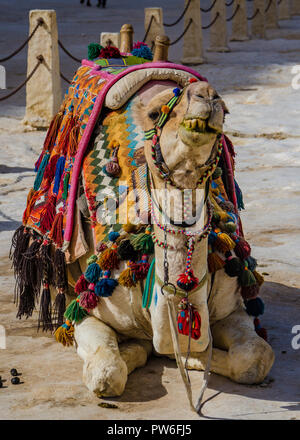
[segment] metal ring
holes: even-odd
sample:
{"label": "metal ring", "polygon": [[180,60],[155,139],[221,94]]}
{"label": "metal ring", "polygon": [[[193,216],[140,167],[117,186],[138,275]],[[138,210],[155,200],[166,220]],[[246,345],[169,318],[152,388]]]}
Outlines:
{"label": "metal ring", "polygon": [[163,290],[169,286],[174,289],[174,297],[176,294],[176,286],[174,284],[170,283],[164,283],[161,287],[161,291],[162,295],[164,295],[164,291]]}

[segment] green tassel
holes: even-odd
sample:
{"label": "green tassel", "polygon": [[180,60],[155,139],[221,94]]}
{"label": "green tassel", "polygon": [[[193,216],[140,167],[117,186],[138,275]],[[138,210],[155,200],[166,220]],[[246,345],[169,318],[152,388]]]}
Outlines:
{"label": "green tassel", "polygon": [[63,184],[63,191],[62,198],[63,200],[67,200],[68,194],[69,181],[70,177],[70,173],[68,172],[67,172],[64,177]]}
{"label": "green tassel", "polygon": [[252,271],[251,271],[248,269],[243,270],[239,276],[239,281],[242,286],[250,286],[256,284],[256,279],[252,272]]}
{"label": "green tassel", "polygon": [[154,251],[154,244],[152,239],[151,230],[148,226],[145,233],[133,234],[132,235],[130,239],[130,241],[135,251],[141,251],[147,254],[152,254]]}
{"label": "green tassel", "polygon": [[64,317],[71,322],[79,323],[77,322],[79,322],[89,314],[79,305],[79,295],[76,300],[75,298],[69,305],[66,310],[64,314]]}
{"label": "green tassel", "polygon": [[43,179],[45,169],[48,163],[50,157],[50,153],[45,153],[45,154],[42,161],[40,165],[34,182],[34,186],[33,187],[35,191],[38,191],[40,187],[41,183]]}
{"label": "green tassel", "polygon": [[91,265],[92,263],[96,263],[98,259],[97,255],[94,254],[90,256],[86,261],[87,265]]}

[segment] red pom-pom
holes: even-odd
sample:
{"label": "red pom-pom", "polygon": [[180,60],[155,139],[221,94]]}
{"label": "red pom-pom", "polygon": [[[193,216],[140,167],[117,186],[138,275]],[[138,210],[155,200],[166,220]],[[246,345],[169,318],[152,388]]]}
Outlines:
{"label": "red pom-pom", "polygon": [[83,274],[82,274],[75,285],[74,290],[77,295],[81,294],[82,292],[87,290],[89,284],[87,280],[85,278]]}
{"label": "red pom-pom", "polygon": [[146,43],[138,41],[139,42],[134,43],[133,48],[134,49],[138,49],[143,46],[149,47],[148,46]]}
{"label": "red pom-pom", "polygon": [[100,50],[99,58],[120,58],[121,56],[119,49],[113,46],[108,46],[103,48],[102,48],[101,52]]}
{"label": "red pom-pom", "polygon": [[177,281],[177,285],[183,290],[188,291],[190,291],[196,288],[199,283],[199,279],[196,277],[195,276],[192,270],[189,271],[181,274],[180,274]]}
{"label": "red pom-pom", "polygon": [[234,248],[234,251],[237,257],[241,258],[243,260],[249,257],[251,253],[251,248],[248,242],[245,240],[239,237],[239,239]]}
{"label": "red pom-pom", "polygon": [[93,291],[89,290],[82,292],[80,295],[79,303],[81,307],[87,310],[93,309],[97,306],[99,299],[97,295]]}
{"label": "red pom-pom", "polygon": [[192,77],[192,78],[189,79],[189,82],[192,83],[199,81],[197,79]]}
{"label": "red pom-pom", "polygon": [[142,280],[146,278],[150,267],[150,263],[148,263],[148,260],[147,255],[143,255],[141,261],[140,261],[137,263],[132,263],[130,264],[130,268],[132,271],[134,275],[134,279],[137,280]]}

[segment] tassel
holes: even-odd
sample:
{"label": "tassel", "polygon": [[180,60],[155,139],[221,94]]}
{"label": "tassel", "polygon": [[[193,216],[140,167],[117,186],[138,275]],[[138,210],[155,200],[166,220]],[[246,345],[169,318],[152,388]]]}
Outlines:
{"label": "tassel", "polygon": [[86,261],[87,265],[91,265],[92,263],[96,263],[98,259],[98,256],[94,254],[90,256]]}
{"label": "tassel", "polygon": [[245,266],[244,270],[239,274],[239,281],[242,287],[243,286],[250,286],[256,284],[256,279],[252,272]]}
{"label": "tassel", "polygon": [[209,272],[213,273],[223,268],[225,264],[225,262],[218,254],[214,252],[210,252],[209,254],[208,252],[208,261],[207,259],[208,264],[208,268]]}
{"label": "tassel", "polygon": [[148,256],[146,255],[142,255],[142,259],[137,263],[131,263],[130,266],[132,271],[134,275],[134,279],[137,280],[142,280],[146,278],[150,267],[150,263],[148,261]]}
{"label": "tassel", "polygon": [[45,281],[49,284],[53,284],[55,283],[54,278],[54,270],[53,263],[51,255],[51,244],[49,240],[45,239],[43,242],[39,252],[40,259],[42,263],[44,281]]}
{"label": "tassel", "polygon": [[241,190],[238,184],[234,178],[235,190],[237,201],[237,205],[239,210],[245,209],[243,198],[243,195]]}
{"label": "tassel", "polygon": [[234,233],[236,231],[237,227],[237,226],[234,222],[230,221],[225,223],[221,221],[219,224],[219,227],[224,231],[228,233]]}
{"label": "tassel", "polygon": [[249,286],[242,286],[241,289],[241,295],[244,300],[248,300],[256,298],[259,294],[259,285],[257,284],[253,284]]}
{"label": "tassel", "polygon": [[243,271],[244,269],[244,265],[242,261],[238,258],[236,258],[231,256],[227,258],[225,262],[225,272],[228,276],[233,277],[239,276]]}
{"label": "tassel", "polygon": [[14,269],[14,273],[16,278],[18,278],[20,272],[23,259],[23,253],[27,250],[30,240],[30,236],[29,229],[21,225],[15,232],[12,238],[12,242],[10,250],[9,257],[12,261],[12,265]]}
{"label": "tassel", "polygon": [[65,346],[72,346],[74,341],[74,328],[68,320],[67,319],[66,323],[62,324],[54,333],[56,341],[61,343]]}
{"label": "tassel", "polygon": [[228,250],[229,251],[235,247],[235,245],[234,241],[230,238],[228,234],[220,232],[220,233],[217,234],[217,237],[215,242],[215,246],[218,251],[225,254]]}
{"label": "tassel", "polygon": [[102,252],[107,249],[107,247],[106,243],[102,242],[98,243],[96,247],[96,251],[98,254]]}
{"label": "tassel", "polygon": [[63,181],[63,188],[62,199],[66,201],[68,196],[69,183],[70,177],[70,173],[69,171],[65,173]]}
{"label": "tassel", "polygon": [[72,301],[67,308],[64,314],[65,318],[71,322],[73,322],[77,323],[83,320],[88,314],[82,307],[81,308],[79,302],[80,300],[78,296],[77,298]]}
{"label": "tassel", "polygon": [[254,324],[256,333],[266,341],[267,341],[267,330],[265,328],[261,327],[260,320],[256,317],[254,320]]}
{"label": "tassel", "polygon": [[58,194],[58,193],[60,186],[61,178],[64,170],[65,164],[65,158],[64,156],[60,156],[57,162],[55,173],[54,183],[53,190],[53,194],[59,195]]}
{"label": "tassel", "polygon": [[138,226],[129,222],[128,223],[123,225],[123,230],[129,234],[130,233],[136,232],[138,228]]}
{"label": "tassel", "polygon": [[255,278],[258,285],[261,286],[264,282],[264,278],[261,274],[254,270],[253,272],[252,272]]}
{"label": "tassel", "polygon": [[49,161],[50,155],[48,152],[46,152],[40,165],[35,179],[33,188],[35,191],[39,190],[41,183],[42,182],[46,166],[47,166]]}
{"label": "tassel", "polygon": [[37,172],[38,172],[39,168],[45,153],[45,151],[42,151],[39,157],[35,163],[35,166],[34,171]]}
{"label": "tassel", "polygon": [[122,260],[128,261],[126,260],[135,261],[137,258],[138,254],[134,249],[129,239],[125,239],[127,240],[122,240],[118,247],[118,250],[117,250],[119,258]]}
{"label": "tassel", "polygon": [[48,330],[52,331],[53,329],[52,318],[51,301],[51,297],[50,293],[49,284],[45,283],[44,286],[41,298],[40,304],[40,308],[38,322],[38,330],[39,330],[42,323],[42,327],[43,331],[47,331]]}
{"label": "tassel", "polygon": [[111,231],[110,233],[109,231],[108,238],[109,240],[113,242],[117,242],[115,241],[120,237],[120,233],[119,232]]}
{"label": "tassel", "polygon": [[122,271],[122,272],[119,277],[118,281],[120,285],[129,288],[137,285],[136,284],[136,283],[133,271],[132,270],[129,265],[129,267]]}
{"label": "tassel", "polygon": [[55,142],[58,132],[60,126],[63,118],[63,111],[59,111],[53,119],[50,124],[44,143],[43,150],[51,152],[54,146]]}
{"label": "tassel", "polygon": [[178,308],[179,306],[179,311],[177,317],[177,324],[178,332],[183,335],[190,336],[196,340],[200,338],[201,334],[201,318],[197,310],[188,302],[187,298],[183,298],[180,302]]}
{"label": "tassel", "polygon": [[234,248],[234,251],[237,256],[243,260],[249,257],[251,252],[251,248],[248,242],[240,237],[237,238],[236,244]]}
{"label": "tassel", "polygon": [[47,191],[50,187],[54,177],[57,163],[60,156],[58,154],[54,154],[50,159],[50,160],[45,170],[43,178],[43,183],[42,187],[43,191]]}
{"label": "tassel", "polygon": [[56,328],[62,324],[64,320],[64,315],[66,308],[66,298],[63,289],[58,289],[58,293],[56,296],[53,307],[53,317],[54,315],[53,324],[54,324]]}
{"label": "tassel", "polygon": [[252,271],[253,272],[254,272],[257,266],[257,261],[254,257],[250,256],[246,259],[247,266],[248,264],[248,269]]}
{"label": "tassel", "polygon": [[78,148],[78,143],[80,132],[80,125],[77,120],[74,124],[75,124],[71,130],[70,132],[69,141],[68,154],[70,157],[74,157],[76,155]]}
{"label": "tassel", "polygon": [[130,239],[130,241],[135,251],[141,251],[147,254],[152,254],[154,251],[154,245],[151,233],[151,227],[147,227],[145,233],[133,234],[132,235]]}
{"label": "tassel", "polygon": [[110,271],[108,270],[104,272],[103,278],[99,281],[97,283],[95,287],[95,294],[101,297],[107,297],[111,296],[114,290],[118,284],[117,280],[109,278],[110,276]]}
{"label": "tassel", "polygon": [[59,249],[63,246],[63,214],[61,210],[58,214],[57,213],[53,222],[51,230],[49,234],[49,238],[56,244]]}
{"label": "tassel", "polygon": [[30,214],[36,202],[40,197],[42,195],[42,191],[36,191],[33,189],[32,188],[29,192],[27,199],[27,203],[26,208],[23,215],[23,224],[26,225],[28,221]]}
{"label": "tassel", "polygon": [[74,289],[75,293],[78,295],[87,290],[89,283],[85,278],[83,274],[82,274],[76,283]]}
{"label": "tassel", "polygon": [[188,292],[189,291],[191,291],[196,288],[199,283],[199,279],[196,277],[195,276],[192,269],[188,270],[190,271],[180,274],[178,279],[177,282],[178,287]]}
{"label": "tassel", "polygon": [[249,315],[256,317],[263,314],[264,312],[264,304],[260,297],[258,297],[254,299],[250,299],[250,300],[246,302],[246,310]]}
{"label": "tassel", "polygon": [[102,252],[99,258],[99,264],[102,270],[113,270],[111,269],[119,268],[119,259],[117,249],[117,245],[114,243],[111,247]]}
{"label": "tassel", "polygon": [[99,299],[95,292],[91,290],[86,290],[80,294],[80,299],[79,303],[81,307],[87,310],[90,310],[95,308],[98,304]]}
{"label": "tassel", "polygon": [[118,147],[113,150],[111,161],[110,161],[104,166],[103,170],[105,173],[106,174],[111,177],[117,177],[121,173],[121,169],[119,164],[117,155],[119,147]]}
{"label": "tassel", "polygon": [[71,110],[68,114],[63,127],[59,141],[59,151],[62,156],[66,156],[66,155],[68,151],[71,130],[73,129],[75,122],[73,117],[73,113]]}
{"label": "tassel", "polygon": [[84,275],[86,280],[90,283],[92,283],[96,284],[99,279],[99,278],[101,275],[101,269],[98,263],[93,263],[88,266]]}
{"label": "tassel", "polygon": [[55,218],[56,212],[56,208],[57,196],[53,193],[48,199],[47,203],[46,203],[41,211],[40,216],[40,226],[39,224],[40,229],[44,234],[49,231],[50,231]]}

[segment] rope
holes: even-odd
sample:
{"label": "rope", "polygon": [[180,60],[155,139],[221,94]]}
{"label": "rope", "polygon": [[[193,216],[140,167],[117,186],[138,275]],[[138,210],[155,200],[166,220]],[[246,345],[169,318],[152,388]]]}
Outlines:
{"label": "rope", "polygon": [[145,42],[147,38],[149,32],[153,21],[154,20],[154,16],[152,14],[150,21],[148,25],[148,27],[146,31],[145,35],[143,39],[143,42]]}
{"label": "rope", "polygon": [[40,65],[41,64],[43,63],[44,59],[42,55],[40,55],[36,57],[38,61],[36,65],[32,71],[29,75],[25,80],[24,82],[20,84],[17,88],[12,91],[12,92],[5,96],[0,98],[0,101],[6,100],[15,94],[29,81],[36,71]]}
{"label": "rope", "polygon": [[210,7],[206,9],[204,8],[200,8],[201,11],[205,13],[208,12],[210,12],[213,8],[215,5],[217,0],[214,0],[214,1]]}
{"label": "rope", "polygon": [[211,27],[217,20],[220,15],[219,11],[218,13],[217,11],[216,15],[210,24],[206,26],[202,26],[202,29],[207,29]]}
{"label": "rope", "polygon": [[164,26],[169,27],[173,26],[179,23],[179,21],[183,18],[189,7],[191,2],[191,0],[188,0],[188,2],[184,9],[182,13],[177,20],[173,23],[167,24],[168,23],[163,23]]}
{"label": "rope", "polygon": [[235,11],[234,12],[231,17],[227,18],[226,21],[228,22],[232,20],[234,18],[238,11],[240,7],[239,3],[236,7]]}
{"label": "rope", "polygon": [[228,7],[231,6],[234,2],[236,0],[231,0],[231,1],[227,3],[225,1],[225,5]]}
{"label": "rope", "polygon": [[41,26],[44,22],[45,21],[41,18],[39,18],[35,27],[32,32],[21,46],[11,54],[8,56],[2,59],[0,59],[0,62],[3,62],[8,60],[20,52],[31,39],[37,30],[39,26]]}
{"label": "rope", "polygon": [[58,44],[65,53],[74,60],[80,63],[81,63],[81,60],[73,56],[63,45],[59,39],[58,40]]}
{"label": "rope", "polygon": [[265,13],[267,13],[271,5],[273,0],[269,0],[269,4],[267,6],[265,10]]}
{"label": "rope", "polygon": [[70,82],[62,73],[61,71],[60,74],[60,75],[63,80],[70,84],[71,84],[71,80]]}
{"label": "rope", "polygon": [[255,18],[259,11],[259,9],[256,9],[256,10],[252,17],[247,17],[247,20],[253,20]]}
{"label": "rope", "polygon": [[170,46],[171,46],[177,43],[185,34],[188,30],[193,21],[191,17],[186,27],[181,35],[175,40],[171,43],[170,42]]}

